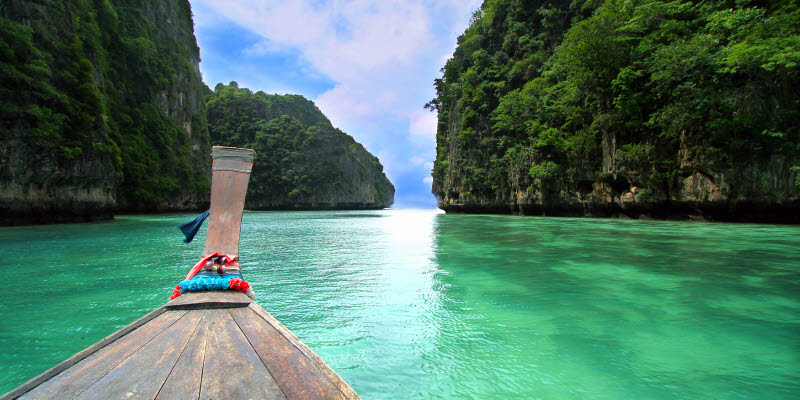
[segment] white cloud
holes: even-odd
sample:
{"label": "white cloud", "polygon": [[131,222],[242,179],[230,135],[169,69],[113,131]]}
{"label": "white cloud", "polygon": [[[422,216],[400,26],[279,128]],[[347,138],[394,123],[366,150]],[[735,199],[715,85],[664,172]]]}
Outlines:
{"label": "white cloud", "polygon": [[425,163],[425,158],[419,156],[415,156],[410,159],[409,160],[409,164],[413,166],[421,165]]}
{"label": "white cloud", "polygon": [[[426,151],[429,156],[413,166],[419,170],[416,185],[430,170],[427,164],[435,153],[436,114],[421,108],[434,96],[433,82],[445,60],[452,55],[457,36],[463,32],[472,12],[480,5],[480,0],[373,0],[333,0],[320,2],[315,0],[192,0],[193,6],[197,4],[260,36],[261,40],[243,51],[247,56],[276,52],[297,54],[312,73],[319,73],[335,83],[334,87],[312,100],[335,125],[351,135],[379,157],[389,175],[399,175],[398,171],[410,167],[403,161]],[[251,87],[254,91],[263,88]],[[392,159],[385,159],[391,153]]]}
{"label": "white cloud", "polygon": [[361,79],[365,70],[379,69],[398,62],[408,64],[416,63],[418,53],[428,49],[433,39],[429,28],[432,23],[429,11],[421,1],[334,1],[316,6],[310,1],[205,0],[204,4],[211,6],[217,12],[249,30],[262,36],[270,44],[269,48],[298,49],[319,70],[332,78]]}
{"label": "white cloud", "polygon": [[423,178],[423,183],[428,184],[426,185],[431,185],[433,182],[433,178],[430,176]]}
{"label": "white cloud", "polygon": [[373,112],[372,102],[370,102],[358,93],[355,93],[353,88],[339,84],[332,89],[322,94],[315,100],[315,104],[320,108],[328,111],[326,113],[336,127],[347,123],[348,119],[359,118],[371,115]]}
{"label": "white cloud", "polygon": [[242,51],[245,55],[255,56],[278,52],[286,50],[286,48],[270,40],[265,39],[258,42],[247,48]]}
{"label": "white cloud", "polygon": [[415,110],[409,113],[410,126],[409,129],[410,134],[430,138],[433,142],[436,136],[437,120],[437,113],[422,109],[420,110]]}
{"label": "white cloud", "polygon": [[[209,8],[264,39],[244,51],[247,55],[281,51],[297,51],[310,66],[337,83],[335,88],[317,98],[326,113],[347,112],[333,103],[344,99],[349,104],[363,105],[378,101],[389,107],[386,111],[407,117],[411,122],[411,134],[431,136],[431,126],[435,130],[434,117],[423,112],[420,107],[433,96],[432,79],[436,77],[444,59],[451,55],[455,44],[455,36],[465,29],[465,19],[477,6],[478,0],[458,0],[431,2],[421,0],[399,1],[332,0],[328,2],[271,0],[196,0],[192,2]],[[441,25],[451,25],[444,36],[440,34]],[[355,111],[364,116],[363,108]]]}

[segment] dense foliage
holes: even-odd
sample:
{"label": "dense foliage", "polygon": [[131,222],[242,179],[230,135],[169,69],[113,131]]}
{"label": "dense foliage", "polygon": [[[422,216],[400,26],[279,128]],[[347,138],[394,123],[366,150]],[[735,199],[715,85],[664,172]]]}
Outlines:
{"label": "dense foliage", "polygon": [[219,84],[213,93],[201,80],[190,5],[187,0],[85,0],[65,1],[43,0],[0,0],[0,144],[0,184],[9,189],[0,196],[0,223],[31,220],[47,222],[51,216],[91,219],[93,214],[110,216],[113,210],[197,209],[208,203],[211,143],[254,148],[258,154],[247,204],[252,208],[377,208],[391,205],[395,190],[383,173],[381,164],[350,136],[332,127],[327,118],[309,101],[298,95],[275,96]]}
{"label": "dense foliage", "polygon": [[796,1],[570,0],[486,0],[458,41],[458,47],[435,83],[437,97],[425,106],[438,111],[437,159],[434,168],[434,192],[446,199],[480,198],[507,203],[518,194],[537,192],[542,198],[562,192],[589,193],[603,187],[618,195],[636,187],[644,197],[658,202],[681,198],[682,179],[698,173],[724,187],[729,198],[755,198],[778,190],[797,199],[800,176],[800,10]]}
{"label": "dense foliage", "polygon": [[[167,104],[184,95],[187,103],[204,88],[197,70],[199,52],[194,38],[189,3],[185,0],[84,0],[62,1],[45,0],[25,1],[3,1],[0,22],[0,134],[3,145],[55,161],[59,168],[30,175],[35,182],[23,182],[55,187],[70,179],[89,187],[92,180],[111,179],[117,183],[119,202],[133,208],[149,208],[197,196],[208,198],[208,155],[192,150],[193,145],[210,146],[201,106]],[[22,174],[5,161],[0,178],[21,180]],[[80,160],[97,160],[91,170],[72,171]],[[180,125],[190,120],[190,128]]]}
{"label": "dense foliage", "polygon": [[394,188],[383,173],[383,168],[378,159],[369,153],[350,136],[332,126],[330,122],[312,102],[299,95],[269,95],[260,91],[255,93],[245,88],[239,88],[235,81],[228,85],[218,84],[206,100],[210,135],[214,144],[250,148],[256,150],[256,158],[247,197],[247,207],[262,209],[305,208],[384,208],[393,203]]}

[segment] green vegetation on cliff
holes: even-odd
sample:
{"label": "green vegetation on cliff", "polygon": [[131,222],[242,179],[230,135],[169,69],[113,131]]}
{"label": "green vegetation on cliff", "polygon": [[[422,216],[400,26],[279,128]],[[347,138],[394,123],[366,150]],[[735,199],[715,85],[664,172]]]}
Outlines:
{"label": "green vegetation on cliff", "polygon": [[795,1],[567,0],[487,0],[476,14],[436,83],[437,97],[425,107],[438,110],[437,159],[434,166],[434,190],[444,208],[505,209],[571,209],[579,213],[602,203],[658,204],[687,202],[727,204],[728,209],[738,202],[768,205],[798,201],[800,184],[800,100],[800,9]]}
{"label": "green vegetation on cliff", "polygon": [[299,95],[269,95],[260,91],[255,93],[232,82],[228,85],[218,84],[213,93],[206,98],[210,136],[214,144],[253,148],[257,154],[247,198],[247,207],[254,209],[361,208],[383,208],[393,204],[394,188],[384,174],[379,160],[368,152],[350,136],[332,126],[330,122],[312,102]]}
{"label": "green vegetation on cliff", "polygon": [[107,218],[117,211],[195,210],[208,204],[211,144],[252,147],[259,153],[247,205],[252,208],[383,208],[393,203],[394,190],[377,159],[349,136],[331,126],[330,122],[311,102],[298,95],[276,96],[220,84],[213,93],[200,79],[198,51],[189,0],[0,0],[0,190],[0,224]]}
{"label": "green vegetation on cliff", "polygon": [[41,196],[26,210],[20,199],[9,199],[0,207],[9,212],[36,213],[30,207],[37,207],[55,213],[94,204],[98,208],[153,209],[208,198],[208,156],[206,151],[193,151],[193,146],[210,147],[200,96],[204,87],[198,73],[199,53],[194,36],[189,3],[185,0],[83,0],[65,1],[43,0],[9,0],[0,3],[0,137],[5,150],[0,175],[2,182],[20,192],[41,191]]}

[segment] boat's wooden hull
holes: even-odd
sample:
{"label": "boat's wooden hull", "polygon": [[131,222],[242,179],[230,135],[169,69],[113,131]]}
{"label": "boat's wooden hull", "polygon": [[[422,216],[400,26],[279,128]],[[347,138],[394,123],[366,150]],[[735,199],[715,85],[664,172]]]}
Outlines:
{"label": "boat's wooden hull", "polygon": [[[176,288],[175,299],[1,397],[0,400],[17,399],[288,399],[359,399],[358,395],[314,353],[274,318],[241,292],[227,291],[182,293]],[[253,150],[219,147],[213,149],[211,205],[203,257],[220,253],[225,255],[227,271],[215,265],[213,272],[192,270],[186,279],[239,276],[237,259],[242,212],[254,154]],[[204,267],[204,259],[196,267]]]}
{"label": "boat's wooden hull", "polygon": [[150,313],[3,396],[0,399],[303,399],[359,399],[358,395],[329,367],[294,335],[261,307],[240,292],[202,292],[185,294]]}

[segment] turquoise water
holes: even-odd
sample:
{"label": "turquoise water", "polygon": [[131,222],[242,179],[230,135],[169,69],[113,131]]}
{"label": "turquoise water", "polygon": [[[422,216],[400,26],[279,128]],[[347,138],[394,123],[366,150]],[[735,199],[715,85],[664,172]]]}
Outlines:
{"label": "turquoise water", "polygon": [[[428,211],[391,210],[352,212],[246,212],[240,252],[245,276],[257,291],[257,301],[311,347],[366,399],[426,398],[431,399],[779,399],[800,398],[800,227],[784,226],[497,216],[446,215]],[[0,394],[9,390],[165,302],[174,286],[200,255],[203,233],[191,244],[183,244],[176,226],[193,215],[154,216],[122,216],[108,223],[0,228],[0,252],[8,276],[0,300],[0,380]]]}

